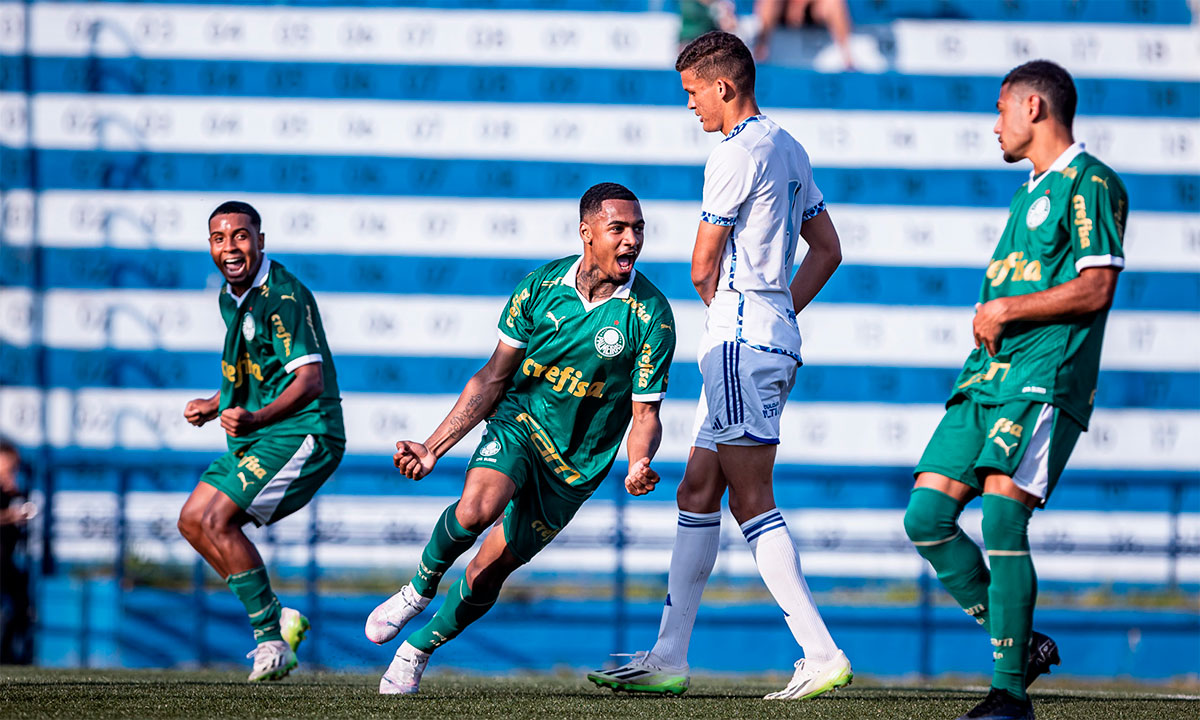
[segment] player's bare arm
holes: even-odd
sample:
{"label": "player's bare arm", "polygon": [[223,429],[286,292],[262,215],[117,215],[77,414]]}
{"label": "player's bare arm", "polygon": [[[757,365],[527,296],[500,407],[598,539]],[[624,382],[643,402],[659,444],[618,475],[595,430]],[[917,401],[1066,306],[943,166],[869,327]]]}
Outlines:
{"label": "player's bare arm", "polygon": [[509,380],[517,370],[526,352],[499,341],[496,349],[485,365],[470,378],[449,414],[423,444],[412,441],[397,441],[394,465],[408,478],[418,480],[428,475],[442,456],[494,410]]}
{"label": "player's bare arm", "polygon": [[1116,267],[1085,268],[1078,278],[1042,291],[1017,296],[997,298],[978,306],[972,325],[976,347],[983,346],[989,355],[994,355],[1005,326],[1015,321],[1057,322],[1103,310],[1111,306],[1120,269]]}
{"label": "player's bare arm", "polygon": [[638,496],[647,494],[653,490],[660,479],[658,473],[651,468],[650,464],[660,445],[662,436],[662,426],[659,412],[661,403],[632,401],[633,411],[631,425],[626,441],[629,463],[629,469],[625,482],[626,489],[632,495]]}
{"label": "player's bare arm", "polygon": [[209,398],[197,398],[189,401],[185,407],[184,414],[185,420],[195,426],[200,427],[217,417],[219,409],[219,391]]}
{"label": "player's bare arm", "polygon": [[801,236],[810,247],[789,285],[795,313],[799,313],[807,306],[824,286],[841,262],[842,256],[839,237],[827,211],[823,211],[801,224],[800,231]]}
{"label": "player's bare arm", "polygon": [[220,423],[225,432],[234,437],[245,436],[261,428],[275,423],[294,414],[319,397],[325,389],[321,362],[314,362],[299,367],[292,373],[293,379],[274,401],[256,411],[249,411],[241,407],[229,407],[221,413]]}
{"label": "player's bare arm", "polygon": [[691,274],[692,282],[704,304],[709,306],[716,292],[719,280],[723,250],[733,227],[717,225],[706,222],[700,222],[692,257]]}

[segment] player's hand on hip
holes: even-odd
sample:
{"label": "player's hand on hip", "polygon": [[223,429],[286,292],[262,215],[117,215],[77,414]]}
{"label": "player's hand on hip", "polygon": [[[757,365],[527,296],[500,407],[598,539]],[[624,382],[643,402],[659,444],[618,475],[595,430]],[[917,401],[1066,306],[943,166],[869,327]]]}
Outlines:
{"label": "player's hand on hip", "polygon": [[625,486],[629,494],[636,496],[644,495],[653,491],[660,479],[658,473],[651,468],[649,458],[643,458],[630,466],[628,475],[625,480]]}
{"label": "player's hand on hip", "polygon": [[432,471],[438,459],[436,455],[428,450],[425,445],[411,441],[398,441],[396,445],[397,451],[394,455],[394,464],[406,477],[416,480],[420,480]]}
{"label": "player's hand on hip", "polygon": [[188,402],[184,412],[185,420],[191,424],[198,427],[202,426],[217,416],[217,403],[208,398],[197,398]]}
{"label": "player's hand on hip", "polygon": [[976,304],[976,313],[973,320],[973,331],[976,347],[982,346],[990,356],[994,356],[998,350],[1000,338],[1003,332],[1006,322],[1005,314],[1006,306],[1003,298],[998,298],[983,304]]}
{"label": "player's hand on hip", "polygon": [[245,436],[258,429],[257,419],[254,413],[241,407],[229,407],[220,414],[220,424],[227,434],[234,437],[240,437]]}

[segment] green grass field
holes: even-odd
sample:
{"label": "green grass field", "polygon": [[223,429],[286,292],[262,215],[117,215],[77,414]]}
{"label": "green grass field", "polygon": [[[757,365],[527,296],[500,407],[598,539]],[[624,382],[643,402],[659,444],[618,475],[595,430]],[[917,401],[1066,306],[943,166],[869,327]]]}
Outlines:
{"label": "green grass field", "polygon": [[[0,667],[0,718],[311,718],[559,718],[609,720],[622,717],[655,720],[662,718],[810,718],[814,720],[856,720],[860,718],[950,719],[967,710],[982,696],[979,687],[887,687],[865,681],[816,700],[796,702],[763,702],[760,696],[779,687],[780,679],[698,678],[685,696],[678,699],[620,695],[598,689],[576,676],[517,676],[501,678],[432,674],[415,697],[378,696],[376,675],[303,673],[274,685],[248,685],[242,672],[202,671],[51,670]],[[1195,696],[1156,690],[1088,686],[1065,687],[1060,683],[1034,693],[1036,712],[1040,720],[1167,720],[1200,718],[1200,703]]]}

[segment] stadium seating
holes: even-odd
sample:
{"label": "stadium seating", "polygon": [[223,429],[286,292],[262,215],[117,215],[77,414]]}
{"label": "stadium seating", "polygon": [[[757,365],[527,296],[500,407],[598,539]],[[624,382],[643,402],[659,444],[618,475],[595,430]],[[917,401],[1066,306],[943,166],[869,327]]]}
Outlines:
{"label": "stadium seating", "polygon": [[[204,245],[206,214],[223,199],[247,199],[262,212],[268,251],[316,290],[343,391],[350,456],[313,508],[272,530],[273,562],[301,573],[408,572],[431,521],[453,493],[476,432],[434,477],[416,486],[390,472],[390,448],[398,438],[424,438],[495,343],[494,322],[514,282],[543,261],[578,251],[576,198],[594,181],[622,181],[642,197],[649,230],[640,268],[671,298],[682,334],[664,414],[663,488],[646,500],[626,500],[611,482],[527,572],[531,583],[557,573],[664,575],[675,524],[673,490],[686,455],[699,378],[694,352],[702,315],[687,276],[704,160],[716,139],[699,131],[672,70],[678,25],[670,0],[415,0],[408,2],[0,2],[0,432],[31,450],[53,485],[49,549],[62,566],[107,564],[128,552],[147,562],[193,563],[194,555],[174,530],[174,516],[203,466],[225,443],[218,427],[192,428],[181,417],[186,400],[215,390],[223,328],[214,299],[220,280]],[[846,263],[801,320],[806,359],[784,421],[778,478],[780,504],[801,546],[806,573],[831,579],[824,585],[918,579],[924,566],[903,537],[900,519],[915,462],[971,341],[969,322],[982,268],[1027,169],[1005,166],[991,135],[999,76],[1025,59],[1050,56],[1075,72],[1081,94],[1077,135],[1123,176],[1133,208],[1125,241],[1128,259],[1109,324],[1096,415],[1047,513],[1032,525],[1040,579],[1070,586],[1200,587],[1200,42],[1187,3],[856,0],[849,7],[888,63],[888,72],[835,74],[768,65],[759,72],[760,104],[807,146],[844,244]],[[756,577],[749,554],[728,517],[718,576],[734,583]],[[1185,651],[1183,663],[1139,666],[1162,676],[1198,670]],[[979,514],[968,512],[963,526],[978,538]],[[653,603],[635,627],[657,624]],[[1159,633],[1197,624],[1189,614]],[[1116,672],[1099,661],[1083,672]],[[353,649],[328,656],[353,663]],[[860,622],[849,612],[833,629]]]}

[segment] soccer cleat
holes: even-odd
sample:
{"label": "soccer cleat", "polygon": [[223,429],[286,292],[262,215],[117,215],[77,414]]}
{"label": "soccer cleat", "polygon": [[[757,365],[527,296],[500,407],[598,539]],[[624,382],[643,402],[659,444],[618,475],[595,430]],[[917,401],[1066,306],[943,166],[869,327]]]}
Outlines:
{"label": "soccer cleat", "polygon": [[792,679],[784,689],[764,696],[766,700],[805,699],[817,696],[834,689],[850,684],[854,678],[849,661],[840,649],[834,658],[824,663],[811,662],[805,657],[795,663],[795,669]]}
{"label": "soccer cleat", "polygon": [[1023,700],[1017,699],[1004,690],[992,687],[984,700],[975,707],[955,720],[1036,720],[1031,701],[1027,699]]}
{"label": "soccer cleat", "polygon": [[279,640],[261,642],[256,648],[248,653],[246,657],[254,660],[252,671],[247,679],[251,682],[276,681],[284,678],[299,664],[294,652],[287,642]]}
{"label": "soccer cleat", "polygon": [[381,678],[379,688],[379,694],[414,694],[418,692],[422,675],[428,663],[431,654],[419,650],[405,641],[396,652],[387,670]]}
{"label": "soccer cleat", "polygon": [[1034,631],[1031,636],[1028,662],[1026,675],[1025,686],[1029,687],[1041,674],[1050,674],[1050,666],[1060,664],[1060,659],[1058,647],[1054,640],[1044,634]]}
{"label": "soccer cleat", "polygon": [[383,644],[394,639],[407,622],[421,613],[428,605],[431,599],[421,596],[410,583],[374,609],[367,618],[365,629],[366,636],[372,643]]}
{"label": "soccer cleat", "polygon": [[281,614],[280,625],[281,635],[295,653],[311,627],[307,618],[296,610],[289,608],[283,608]]}
{"label": "soccer cleat", "polygon": [[681,695],[688,689],[690,680],[687,666],[679,667],[667,666],[651,653],[646,651],[640,651],[633,654],[630,662],[611,670],[598,670],[588,673],[587,679],[600,687],[608,687],[615,691]]}

